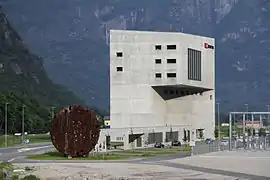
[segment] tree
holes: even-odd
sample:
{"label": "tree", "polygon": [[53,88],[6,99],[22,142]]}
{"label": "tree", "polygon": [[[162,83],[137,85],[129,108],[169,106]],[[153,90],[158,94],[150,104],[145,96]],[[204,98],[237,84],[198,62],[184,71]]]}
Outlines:
{"label": "tree", "polygon": [[251,136],[251,129],[249,129],[251,128],[247,129],[248,136]]}
{"label": "tree", "polygon": [[219,136],[219,130],[216,128],[214,132],[215,136],[215,138],[218,138]]}
{"label": "tree", "polygon": [[265,136],[266,136],[266,130],[264,128],[260,128],[259,131],[259,135],[260,137]]}
{"label": "tree", "polygon": [[253,133],[252,132],[253,137],[256,133],[255,129],[252,129]]}

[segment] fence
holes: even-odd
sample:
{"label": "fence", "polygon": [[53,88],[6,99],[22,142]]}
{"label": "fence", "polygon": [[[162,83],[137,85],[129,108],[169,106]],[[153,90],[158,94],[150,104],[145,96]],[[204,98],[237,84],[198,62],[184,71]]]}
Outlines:
{"label": "fence", "polygon": [[236,149],[251,150],[262,150],[260,151],[266,150],[266,151],[270,150],[270,136],[268,135],[266,136],[260,136],[262,137],[254,136],[250,136],[244,137],[240,140],[242,141],[237,140],[232,141],[232,150]]}
{"label": "fence", "polygon": [[[241,138],[236,139],[232,139],[231,144],[232,150],[247,150],[257,151],[255,150],[264,151],[270,151],[270,135],[266,136],[264,136],[258,137],[252,136]],[[223,151],[229,150],[229,145],[230,147],[229,141],[221,141],[220,144],[218,140],[217,140],[210,143],[200,142],[196,142],[196,143],[192,151],[192,154],[195,155],[203,154],[212,152]]]}
{"label": "fence", "polygon": [[220,146],[218,141],[214,141],[210,143],[200,142],[196,142],[196,143],[192,151],[193,155],[197,155],[202,154],[213,152],[228,150],[229,149],[229,145],[225,143],[221,143]]}

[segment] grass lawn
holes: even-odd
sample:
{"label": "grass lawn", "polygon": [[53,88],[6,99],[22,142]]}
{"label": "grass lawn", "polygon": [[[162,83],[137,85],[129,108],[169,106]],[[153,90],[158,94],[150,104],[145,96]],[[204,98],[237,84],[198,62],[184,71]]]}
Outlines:
{"label": "grass lawn", "polygon": [[118,151],[114,152],[117,153],[134,154],[147,154],[151,155],[155,156],[153,155],[171,154],[175,154],[179,153],[188,152],[190,151],[190,148],[186,146],[182,146],[180,147],[163,148],[150,148],[140,149],[128,150],[122,151]]}
{"label": "grass lawn", "polygon": [[37,160],[116,160],[131,159],[140,158],[153,157],[158,155],[173,154],[186,152],[190,151],[188,147],[174,147],[172,148],[155,148],[139,149],[129,150],[117,151],[106,153],[94,153],[89,155],[89,157],[83,158],[75,158],[69,159],[65,157],[60,153],[55,150],[43,154],[33,155],[27,157],[28,159]]}
{"label": "grass lawn", "polygon": [[[50,142],[51,142],[50,135],[44,134],[36,134],[34,135],[27,135],[23,138],[28,139],[29,139],[29,142],[32,143]],[[7,144],[8,146],[12,146],[17,145],[22,143],[22,141],[21,136],[8,135],[7,138]],[[2,135],[0,137],[0,147],[4,147],[5,145],[5,137],[6,136]]]}
{"label": "grass lawn", "polygon": [[37,160],[119,160],[132,158],[147,157],[147,155],[136,155],[132,154],[116,153],[94,153],[85,158],[77,158],[67,159],[69,158],[62,156],[64,155],[60,153],[55,150],[54,151],[48,152],[43,154],[33,155],[27,157],[28,159]]}

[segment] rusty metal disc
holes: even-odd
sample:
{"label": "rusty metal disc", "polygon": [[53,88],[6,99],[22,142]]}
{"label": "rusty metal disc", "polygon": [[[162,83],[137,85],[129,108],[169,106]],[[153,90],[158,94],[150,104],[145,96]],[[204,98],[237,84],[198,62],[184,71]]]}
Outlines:
{"label": "rusty metal disc", "polygon": [[85,107],[78,105],[73,105],[62,109],[57,113],[52,121],[50,135],[51,133],[51,139],[54,146],[58,151],[66,156],[77,157],[84,157],[88,155],[90,151],[94,148],[98,141],[100,132],[99,124],[94,113],[89,109]]}

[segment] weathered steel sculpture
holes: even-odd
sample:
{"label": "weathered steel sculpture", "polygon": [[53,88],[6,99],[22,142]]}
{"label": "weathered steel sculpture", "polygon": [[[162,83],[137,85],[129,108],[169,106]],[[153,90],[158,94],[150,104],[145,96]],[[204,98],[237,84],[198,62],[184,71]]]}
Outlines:
{"label": "weathered steel sculpture", "polygon": [[77,157],[84,157],[88,155],[90,151],[94,148],[97,143],[99,136],[100,131],[99,124],[94,113],[90,109],[83,107],[79,105],[73,105],[66,108],[64,108],[57,113],[52,121],[50,135],[51,133],[51,139],[54,146],[58,151],[66,156]]}

